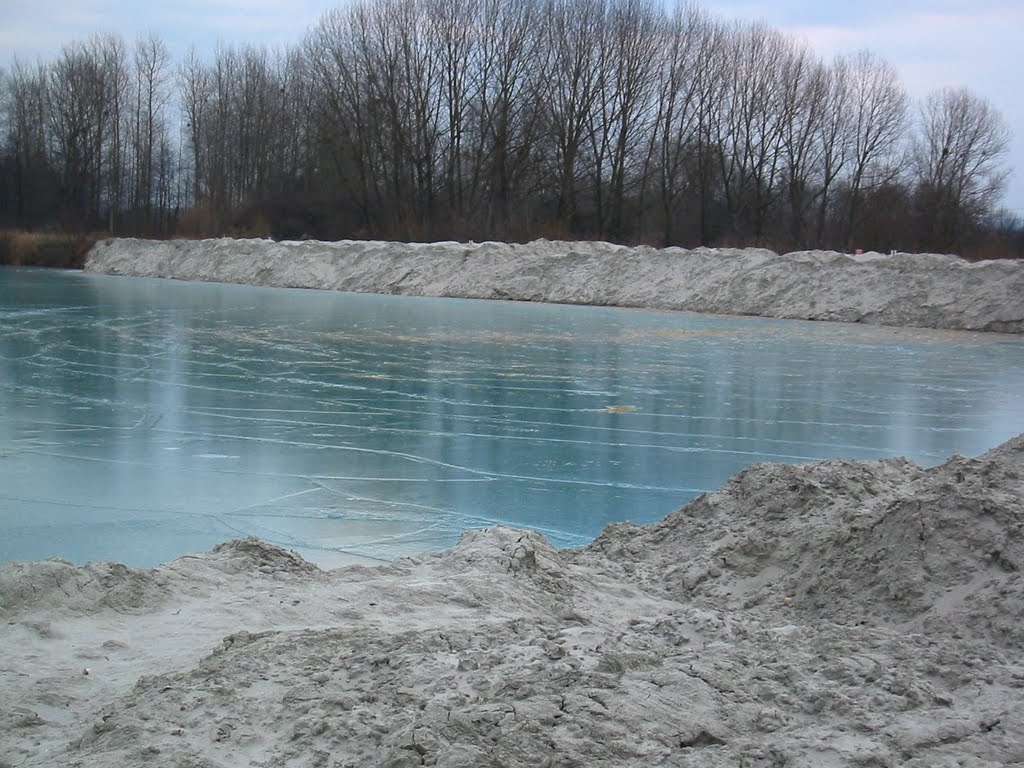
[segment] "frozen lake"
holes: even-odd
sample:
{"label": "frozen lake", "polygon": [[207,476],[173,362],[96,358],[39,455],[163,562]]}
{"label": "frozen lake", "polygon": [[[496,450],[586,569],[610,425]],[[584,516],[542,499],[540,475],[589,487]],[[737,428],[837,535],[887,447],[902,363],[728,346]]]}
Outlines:
{"label": "frozen lake", "polygon": [[753,462],[904,456],[930,466],[955,451],[975,455],[1024,430],[1024,340],[1003,336],[579,307],[345,294],[97,276],[79,273],[0,268],[0,560],[61,556],[78,562],[107,558],[145,566],[250,533],[291,548],[325,567],[450,546],[465,529],[501,523],[541,530],[558,546],[583,545],[612,520],[654,521]]}

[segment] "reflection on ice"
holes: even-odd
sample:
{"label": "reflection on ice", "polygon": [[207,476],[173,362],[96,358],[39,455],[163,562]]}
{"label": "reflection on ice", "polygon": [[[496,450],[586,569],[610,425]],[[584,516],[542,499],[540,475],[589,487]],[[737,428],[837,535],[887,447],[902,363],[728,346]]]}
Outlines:
{"label": "reflection on ice", "polygon": [[1024,343],[1008,337],[586,308],[322,293],[8,269],[0,272],[0,559],[61,556],[76,560],[107,558],[147,565],[239,536],[254,535],[293,548],[322,565],[377,561],[450,545],[464,529],[501,522],[540,530],[560,547],[584,544],[611,520],[653,521],[755,461],[905,455],[929,465],[955,451],[976,454],[1024,429]]}

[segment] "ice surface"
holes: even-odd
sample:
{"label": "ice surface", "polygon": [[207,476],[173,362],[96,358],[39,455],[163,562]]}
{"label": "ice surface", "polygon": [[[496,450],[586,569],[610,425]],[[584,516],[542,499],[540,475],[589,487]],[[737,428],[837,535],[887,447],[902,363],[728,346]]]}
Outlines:
{"label": "ice surface", "polygon": [[955,451],[973,456],[1024,430],[1024,342],[1016,337],[579,307],[365,295],[190,283],[8,268],[0,271],[0,560],[61,556],[72,560],[113,559],[144,566],[250,533],[296,550],[323,566],[378,560],[448,546],[465,529],[499,523],[538,529],[559,546],[583,544],[611,520],[654,521],[753,462],[904,455],[930,466]]}

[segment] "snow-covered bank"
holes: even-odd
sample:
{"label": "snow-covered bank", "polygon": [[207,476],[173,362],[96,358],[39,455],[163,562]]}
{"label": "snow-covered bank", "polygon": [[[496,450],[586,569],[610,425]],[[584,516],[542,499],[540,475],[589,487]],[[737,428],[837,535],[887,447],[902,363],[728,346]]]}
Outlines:
{"label": "snow-covered bank", "polygon": [[633,248],[605,243],[538,241],[524,245],[495,243],[465,244],[450,242],[427,244],[356,241],[334,243],[220,239],[199,241],[107,240],[96,245],[89,253],[85,270],[99,273],[378,293],[606,305],[936,328],[1024,333],[1024,263],[1007,261],[970,263],[953,256],[900,254],[851,256],[822,250],[779,255],[763,249],[671,249]]}
{"label": "snow-covered bank", "polygon": [[322,572],[294,555],[254,540],[235,542],[149,570],[51,561],[0,565],[0,693],[0,766],[464,766],[501,765],[598,766],[996,766],[1024,761],[1024,436],[973,460],[959,457],[928,471],[903,460],[755,466],[653,526],[613,525],[585,550],[557,551],[536,534],[502,528],[468,533],[454,549],[382,566]]}

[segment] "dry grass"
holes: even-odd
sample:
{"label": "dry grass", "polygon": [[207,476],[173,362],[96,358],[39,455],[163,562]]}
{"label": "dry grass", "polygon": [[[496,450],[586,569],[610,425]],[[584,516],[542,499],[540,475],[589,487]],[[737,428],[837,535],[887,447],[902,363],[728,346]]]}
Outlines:
{"label": "dry grass", "polygon": [[17,230],[0,230],[0,265],[17,266],[31,266],[70,269],[80,269],[84,264],[86,255],[94,243],[108,236],[104,233],[74,234],[56,234],[34,233]]}

